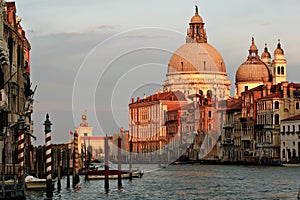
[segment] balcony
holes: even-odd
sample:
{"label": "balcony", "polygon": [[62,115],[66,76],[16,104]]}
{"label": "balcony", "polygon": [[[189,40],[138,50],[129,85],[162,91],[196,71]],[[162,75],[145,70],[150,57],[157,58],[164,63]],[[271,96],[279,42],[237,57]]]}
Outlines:
{"label": "balcony", "polygon": [[268,129],[269,130],[274,129],[274,125],[272,124],[257,124],[256,126],[255,124],[255,129],[258,130]]}
{"label": "balcony", "polygon": [[251,137],[249,136],[241,136],[241,140],[244,141],[251,141]]}
{"label": "balcony", "polygon": [[224,124],[223,127],[223,129],[233,129],[234,128],[234,124]]}

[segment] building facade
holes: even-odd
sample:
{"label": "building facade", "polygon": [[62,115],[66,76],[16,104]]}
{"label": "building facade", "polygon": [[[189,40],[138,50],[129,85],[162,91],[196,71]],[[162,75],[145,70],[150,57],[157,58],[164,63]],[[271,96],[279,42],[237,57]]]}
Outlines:
{"label": "building facade", "polygon": [[280,154],[281,160],[282,162],[286,162],[299,163],[300,161],[300,115],[295,115],[295,116],[281,120],[280,129],[280,141],[281,150]]}
{"label": "building facade", "polygon": [[171,141],[169,137],[176,137],[177,133],[176,131],[171,135],[167,135],[167,112],[183,106],[187,103],[185,96],[180,91],[172,92],[166,90],[162,93],[158,92],[153,95],[146,97],[142,99],[138,97],[136,101],[133,98],[132,101],[129,105],[129,134],[132,138],[133,144],[133,152],[138,156],[134,159],[143,160],[155,160],[157,161],[163,152],[163,148]]}
{"label": "building facade", "polygon": [[[1,148],[0,155],[4,152],[6,156],[5,163],[12,163],[14,158],[15,163],[17,163],[17,145],[16,145],[18,138],[18,119],[23,119],[25,122],[25,149],[27,150],[31,148],[31,141],[33,121],[31,119],[34,90],[31,89],[30,70],[30,54],[31,46],[21,25],[21,19],[17,15],[15,2],[8,2],[1,0],[0,5],[0,84],[0,132],[2,133],[0,137],[1,142],[0,143]],[[25,153],[25,166],[29,156],[33,156]],[[6,151],[2,151],[3,147]]]}

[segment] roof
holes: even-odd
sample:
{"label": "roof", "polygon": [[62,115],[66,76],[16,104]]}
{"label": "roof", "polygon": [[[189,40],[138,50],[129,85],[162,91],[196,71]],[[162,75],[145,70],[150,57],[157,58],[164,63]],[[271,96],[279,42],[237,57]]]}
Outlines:
{"label": "roof", "polygon": [[282,92],[278,91],[276,92],[271,94],[264,97],[257,99],[259,100],[263,99],[276,98],[282,98],[283,96]]}
{"label": "roof", "polygon": [[[182,92],[178,91],[173,92],[171,91],[167,91],[169,92],[157,93],[144,98],[140,98],[138,97],[137,101],[133,102],[136,103],[146,102],[157,101],[167,100],[170,101],[186,101],[186,97],[185,96]],[[138,102],[139,101],[141,102]]]}
{"label": "roof", "polygon": [[168,73],[178,73],[186,72],[199,73],[203,72],[208,73],[226,73],[226,68],[224,60],[219,52],[211,45],[207,43],[186,43],[178,48],[172,56],[169,62]]}
{"label": "roof", "polygon": [[228,102],[226,109],[227,110],[241,110],[242,108],[242,103],[241,99],[237,99],[233,100],[234,102],[235,103],[230,103]]}
{"label": "roof", "polygon": [[282,120],[280,121],[291,121],[300,120],[300,115],[296,115]]}

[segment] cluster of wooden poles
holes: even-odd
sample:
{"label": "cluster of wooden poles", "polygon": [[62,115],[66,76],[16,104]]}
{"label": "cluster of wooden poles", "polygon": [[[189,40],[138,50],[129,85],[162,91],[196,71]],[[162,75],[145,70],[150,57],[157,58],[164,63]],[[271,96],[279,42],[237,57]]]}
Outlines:
{"label": "cluster of wooden poles", "polygon": [[[36,151],[36,163],[40,166],[36,166],[38,172],[43,173],[39,168],[46,168],[46,182],[47,184],[46,195],[49,200],[53,197],[53,191],[52,178],[53,172],[57,172],[57,191],[61,191],[61,179],[62,175],[61,168],[64,172],[64,165],[67,169],[66,176],[67,174],[67,180],[66,187],[70,189],[70,170],[71,172],[70,163],[70,150],[68,146],[66,148],[65,154],[63,154],[62,148],[52,148],[55,147],[51,145],[51,127],[52,123],[49,119],[49,115],[47,113],[46,119],[43,125],[45,126],[45,147],[37,148]],[[73,136],[74,136],[74,144],[72,164],[72,174],[73,176],[72,185],[75,189],[80,181],[79,174],[79,164],[78,141],[78,135],[76,131]],[[106,135],[104,144],[105,146],[105,169],[104,188],[106,193],[110,192],[109,191],[109,176],[110,172],[109,167],[109,151],[108,138]],[[118,141],[118,190],[122,189],[122,166],[121,143],[121,139],[119,136]],[[85,148],[85,161],[84,165],[85,171],[85,180],[88,181],[88,173],[92,156],[90,148]],[[24,174],[24,169],[23,165],[21,161],[25,159],[21,157],[24,153],[24,149],[20,149],[18,152],[20,165],[21,165],[19,174],[22,178]],[[130,153],[129,180],[132,180],[132,140],[130,140]],[[41,163],[41,162],[45,162],[45,166]],[[42,158],[44,154],[46,157]],[[54,169],[51,168],[54,167]]]}

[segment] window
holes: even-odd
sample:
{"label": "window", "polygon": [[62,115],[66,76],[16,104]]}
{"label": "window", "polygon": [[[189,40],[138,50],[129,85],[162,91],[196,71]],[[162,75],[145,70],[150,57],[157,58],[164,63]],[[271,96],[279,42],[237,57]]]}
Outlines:
{"label": "window", "polygon": [[299,109],[299,102],[296,102],[296,109]]}
{"label": "window", "polygon": [[277,74],[280,75],[280,67],[278,65],[277,70]]}
{"label": "window", "polygon": [[247,91],[248,90],[248,86],[245,86],[245,89],[243,90]]}
{"label": "window", "polygon": [[292,125],[292,132],[295,132],[295,125]]}
{"label": "window", "polygon": [[88,136],[88,133],[84,133],[84,136]]}
{"label": "window", "polygon": [[282,131],[285,132],[285,126],[281,127],[283,128]]}
{"label": "window", "polygon": [[279,102],[277,101],[275,101],[275,109],[279,109]]}
{"label": "window", "polygon": [[282,65],[281,70],[281,74],[284,75],[284,67]]}
{"label": "window", "polygon": [[277,113],[275,116],[275,124],[279,124],[279,115]]}
{"label": "window", "polygon": [[285,148],[284,150],[283,148],[282,153],[283,158],[285,158]]}
{"label": "window", "polygon": [[210,131],[211,129],[212,131],[212,125],[210,123],[208,127]]}
{"label": "window", "polygon": [[212,118],[212,111],[208,111],[208,118]]}

